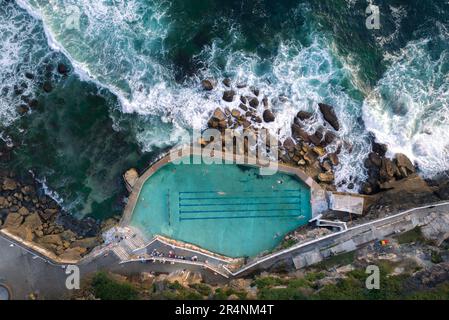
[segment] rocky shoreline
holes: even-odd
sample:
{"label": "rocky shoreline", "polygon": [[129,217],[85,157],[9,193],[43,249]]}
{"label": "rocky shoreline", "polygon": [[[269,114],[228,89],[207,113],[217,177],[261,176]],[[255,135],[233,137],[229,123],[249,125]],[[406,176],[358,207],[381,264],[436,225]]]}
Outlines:
{"label": "rocky shoreline", "polygon": [[[351,181],[344,182],[349,191],[362,194],[371,198],[369,212],[373,213],[388,206],[391,211],[414,206],[419,204],[428,203],[449,199],[449,184],[446,177],[438,181],[426,181],[418,176],[418,167],[404,154],[396,154],[392,159],[387,156],[387,146],[377,143],[372,137],[372,150],[365,160],[364,165],[367,170],[368,178],[360,184],[359,190]],[[291,126],[291,135],[278,145],[278,159],[282,163],[301,168],[305,173],[313,178],[326,190],[334,191],[342,185],[335,185],[335,170],[341,161],[339,156],[343,148],[351,152],[351,143],[342,139],[339,135],[340,127],[340,122],[332,106],[324,103],[319,103],[317,110],[320,114],[303,110],[298,112],[292,119]],[[250,94],[237,95],[237,89],[245,88],[246,84],[235,84],[229,79],[223,79],[225,89],[221,99],[225,102],[239,101],[238,108],[219,107],[215,109],[208,122],[208,128],[221,130],[223,134],[226,129],[237,129],[250,132],[255,135],[269,123],[275,121],[276,115],[271,106],[272,102],[256,88],[249,87]],[[201,84],[204,91],[220,90],[215,79],[204,79]],[[310,124],[316,121],[320,122],[318,128],[312,133],[305,131]],[[249,146],[245,145],[244,153],[248,152]],[[288,98],[279,96],[280,100]],[[202,141],[203,145],[209,143]],[[271,146],[267,146],[268,152]]]}
{"label": "rocky shoreline", "polygon": [[[26,241],[35,243],[64,259],[77,260],[101,243],[101,231],[114,225],[118,219],[109,219],[101,223],[90,218],[78,219],[64,211],[54,200],[43,193],[40,185],[31,177],[25,179],[17,177],[13,172],[0,169],[0,228],[4,228]],[[348,189],[371,197],[371,205],[368,211],[371,218],[393,211],[449,198],[449,184],[446,177],[436,181],[426,181],[419,177],[416,166],[403,154],[396,154],[393,159],[387,158],[387,146],[372,142],[372,151],[364,162],[369,178],[361,184],[360,190],[356,190],[354,183],[347,184]],[[337,190],[334,179],[335,168],[340,164],[339,154],[343,148],[351,149],[351,144],[339,137],[340,124],[333,107],[319,102],[317,110],[321,115],[306,111],[300,111],[292,118],[291,135],[278,145],[278,160],[285,164],[301,168],[304,172],[313,178],[326,190]],[[224,135],[225,129],[240,129],[257,135],[264,125],[276,120],[276,115],[271,106],[272,102],[255,87],[249,87],[246,95],[238,95],[235,88],[241,89],[247,86],[243,84],[235,84],[229,79],[224,79],[223,84],[226,89],[221,93],[224,102],[240,101],[238,107],[233,109],[216,107],[208,122],[208,127],[221,130]],[[4,164],[10,160],[11,148],[3,141],[0,145],[0,159]],[[202,81],[202,88],[206,91],[218,90],[216,80],[207,79]],[[311,133],[305,130],[312,121],[321,121],[318,129]],[[250,146],[246,143],[244,147],[246,154]],[[58,65],[58,72],[63,73],[62,67]],[[202,146],[207,145],[210,141],[202,141]],[[268,152],[271,146],[266,145]],[[283,96],[278,99],[288,99]]]}
{"label": "rocky shoreline", "polygon": [[112,218],[101,223],[89,217],[78,220],[63,210],[56,201],[44,194],[40,185],[33,181],[32,177],[25,179],[17,177],[14,173],[0,169],[0,229],[5,229],[27,242],[32,242],[38,246],[51,252],[63,260],[78,260],[102,242],[101,231],[117,222]]}

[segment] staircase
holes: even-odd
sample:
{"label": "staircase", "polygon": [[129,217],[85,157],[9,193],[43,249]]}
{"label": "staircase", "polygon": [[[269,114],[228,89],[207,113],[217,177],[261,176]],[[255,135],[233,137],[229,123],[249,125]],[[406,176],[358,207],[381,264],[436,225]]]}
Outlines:
{"label": "staircase", "polygon": [[124,248],[120,245],[116,246],[112,249],[112,250],[115,255],[122,261],[126,261],[130,259],[130,255],[125,248]]}

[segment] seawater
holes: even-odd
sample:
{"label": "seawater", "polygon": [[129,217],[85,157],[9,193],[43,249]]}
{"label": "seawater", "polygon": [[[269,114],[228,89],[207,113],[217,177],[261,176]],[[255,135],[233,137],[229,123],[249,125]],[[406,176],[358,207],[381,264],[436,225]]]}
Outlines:
{"label": "seawater", "polygon": [[[370,131],[379,142],[388,144],[392,152],[404,152],[418,164],[422,175],[429,176],[449,169],[447,137],[448,85],[447,70],[449,5],[443,1],[375,1],[381,10],[381,30],[367,30],[365,26],[365,8],[371,1],[360,0],[290,1],[252,1],[184,0],[80,1],[0,0],[0,117],[3,139],[15,141],[17,146],[12,167],[32,171],[74,215],[94,214],[100,217],[120,213],[121,175],[127,167],[146,162],[182,139],[190,128],[204,128],[210,111],[224,104],[218,90],[207,94],[200,89],[199,82],[206,76],[220,80],[228,76],[236,82],[256,86],[269,98],[277,117],[268,127],[283,139],[289,135],[293,116],[300,110],[316,110],[318,101],[334,105],[342,125],[341,136],[351,147],[342,149],[341,164],[336,171],[336,181],[343,192],[351,181],[357,186],[367,176],[362,161],[370,151]],[[22,117],[16,112],[23,95],[39,99],[40,109]],[[67,63],[75,72],[64,80],[50,66],[60,61]],[[55,88],[49,95],[42,92],[42,83],[50,80]],[[68,19],[75,13],[79,19],[75,29]],[[36,75],[33,79],[26,78],[27,71]],[[285,103],[278,97],[282,95],[289,98]],[[15,92],[15,86],[23,92],[19,96]],[[316,129],[317,124],[311,124],[309,130]]]}

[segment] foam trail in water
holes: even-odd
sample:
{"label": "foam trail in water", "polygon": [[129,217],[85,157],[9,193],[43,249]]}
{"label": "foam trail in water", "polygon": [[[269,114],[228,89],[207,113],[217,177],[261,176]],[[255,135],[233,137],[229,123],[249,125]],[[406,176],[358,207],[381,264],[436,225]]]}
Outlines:
{"label": "foam trail in water", "polygon": [[427,176],[432,176],[444,170],[449,170],[449,143],[448,139],[449,125],[449,49],[447,44],[449,39],[442,26],[440,37],[432,39],[425,39],[410,42],[393,61],[373,92],[366,98],[363,108],[364,119],[367,129],[375,133],[377,139],[387,144],[392,153],[402,152],[408,156],[417,163],[422,173]]}
{"label": "foam trail in water", "polygon": [[6,126],[10,124],[17,118],[18,114],[16,108],[22,105],[34,97],[37,87],[36,75],[46,59],[52,53],[49,49],[40,23],[31,17],[23,10],[19,8],[13,3],[0,0],[0,108],[0,122],[1,126]]}
{"label": "foam trail in water", "polygon": [[[234,49],[242,39],[238,25],[230,21],[219,21],[229,24],[227,39],[232,39],[231,43],[223,43],[217,39],[196,57],[205,67],[198,76],[179,83],[175,81],[172,66],[167,60],[163,43],[170,25],[166,12],[171,4],[164,1],[156,1],[150,6],[139,1],[130,1],[112,5],[99,1],[50,1],[46,2],[18,0],[19,4],[43,20],[48,38],[53,48],[61,50],[67,55],[81,76],[88,76],[117,95],[123,112],[141,114],[136,123],[136,136],[145,151],[179,142],[179,136],[185,136],[185,130],[191,128],[204,128],[210,112],[218,106],[237,107],[238,101],[228,104],[221,99],[222,83],[214,92],[206,93],[200,89],[199,80],[210,75],[220,81],[225,76],[230,76],[235,82],[246,83],[249,87],[238,90],[240,94],[247,94],[251,85],[259,87],[263,95],[268,97],[276,114],[276,122],[264,125],[283,138],[289,135],[293,117],[300,109],[316,110],[318,101],[333,104],[342,124],[341,135],[353,148],[342,148],[342,163],[336,174],[337,183],[347,180],[363,180],[365,172],[361,161],[369,149],[366,137],[361,126],[357,121],[360,116],[360,103],[354,98],[356,89],[346,87],[352,82],[350,72],[335,55],[332,45],[325,36],[310,30],[310,45],[304,46],[295,40],[281,43],[275,56],[269,59],[261,59],[258,55]],[[67,7],[75,7],[81,14],[80,29],[67,28]],[[289,99],[285,102],[278,98],[282,95]],[[313,130],[319,125],[315,124],[308,129]],[[224,68],[220,61],[226,61]]]}

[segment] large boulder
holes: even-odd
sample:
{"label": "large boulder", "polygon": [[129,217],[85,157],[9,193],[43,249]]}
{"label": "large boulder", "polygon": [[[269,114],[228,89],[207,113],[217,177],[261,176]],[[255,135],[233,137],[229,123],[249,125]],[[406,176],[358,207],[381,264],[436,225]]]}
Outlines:
{"label": "large boulder", "polygon": [[254,97],[250,99],[249,102],[250,107],[253,107],[251,108],[256,109],[259,105],[259,100],[256,98]]}
{"label": "large boulder", "polygon": [[0,196],[0,208],[7,208],[9,206],[9,202],[8,202],[7,198]]}
{"label": "large boulder", "polygon": [[127,184],[132,188],[133,188],[139,177],[139,175],[136,169],[134,168],[128,169],[125,173],[124,177]]}
{"label": "large boulder", "polygon": [[60,259],[68,261],[76,261],[80,260],[82,256],[86,251],[86,249],[77,247],[73,248],[70,248],[66,250],[60,255],[59,256]]}
{"label": "large boulder", "polygon": [[53,234],[49,235],[46,235],[40,238],[39,239],[39,243],[47,247],[52,245],[57,247],[61,246],[62,248],[63,244],[62,239],[60,235],[58,234]]}
{"label": "large boulder", "polygon": [[9,230],[11,231],[11,232],[23,240],[29,242],[33,241],[34,236],[33,235],[32,229],[24,225],[22,225],[17,228]]}
{"label": "large boulder", "polygon": [[20,207],[18,211],[18,213],[22,215],[23,216],[28,216],[30,212],[29,211],[26,207]]}
{"label": "large boulder", "polygon": [[275,116],[271,110],[267,109],[263,112],[263,120],[268,123],[270,122],[274,122],[275,120]]}
{"label": "large boulder", "polygon": [[296,145],[294,141],[289,136],[283,143],[284,148],[288,151],[292,152],[295,148],[295,144]]}
{"label": "large boulder", "polygon": [[23,221],[23,217],[19,213],[13,212],[8,215],[4,223],[3,227],[9,229],[17,228],[21,225]]}
{"label": "large boulder", "polygon": [[426,239],[434,241],[438,246],[442,244],[445,240],[449,238],[449,213],[438,213],[428,224],[421,227],[422,234]]}
{"label": "large boulder", "polygon": [[232,102],[234,99],[235,94],[236,94],[234,90],[228,90],[224,92],[223,95],[222,99],[227,102]]}
{"label": "large boulder", "polygon": [[77,241],[76,240],[77,235],[72,231],[70,230],[64,230],[60,235],[63,240],[69,242]]}
{"label": "large boulder", "polygon": [[3,186],[3,190],[8,191],[12,191],[16,189],[17,187],[17,182],[12,179],[8,178],[4,178],[2,188]]}
{"label": "large boulder", "polygon": [[297,114],[297,118],[298,118],[302,121],[307,120],[313,117],[313,113],[305,111],[299,111]]}
{"label": "large boulder", "polygon": [[403,154],[399,153],[395,155],[395,158],[396,164],[400,170],[403,176],[407,176],[410,173],[414,173],[416,170],[413,164],[407,156]]}
{"label": "large boulder", "polygon": [[395,166],[393,162],[390,159],[386,158],[382,158],[382,166],[380,172],[380,176],[384,181],[388,181],[392,179],[394,177],[395,171]]}
{"label": "large boulder", "polygon": [[47,208],[42,212],[40,213],[41,217],[44,221],[48,221],[52,219],[58,212],[58,209],[52,208]]}
{"label": "large boulder", "polygon": [[340,162],[339,161],[338,155],[335,153],[332,153],[328,154],[328,157],[331,162],[333,166],[338,166]]}
{"label": "large boulder", "polygon": [[324,141],[326,145],[328,145],[334,142],[337,136],[332,132],[331,131],[327,131],[324,136]]}
{"label": "large boulder", "polygon": [[302,140],[305,142],[310,142],[310,139],[308,133],[299,126],[298,124],[294,123],[291,128],[292,132],[292,137],[297,140]]}
{"label": "large boulder", "polygon": [[34,213],[26,217],[24,222],[23,225],[31,229],[32,230],[36,230],[42,227],[42,222],[38,214],[36,213]]}
{"label": "large boulder", "polygon": [[332,183],[334,180],[334,174],[331,172],[326,172],[324,173],[320,173],[318,176],[318,180],[323,183]]}
{"label": "large boulder", "polygon": [[72,243],[71,248],[80,247],[80,248],[91,249],[95,248],[99,243],[98,239],[95,237],[89,237],[91,238],[86,238],[79,240],[76,241]]}
{"label": "large boulder", "polygon": [[225,121],[227,118],[225,114],[220,108],[216,108],[212,116],[213,119],[219,122],[221,121]]}
{"label": "large boulder", "polygon": [[321,103],[319,103],[319,108],[325,120],[337,131],[340,129],[340,125],[338,119],[336,115],[333,107],[329,105]]}
{"label": "large boulder", "polygon": [[212,79],[203,79],[201,83],[203,89],[207,91],[209,91],[213,90],[216,84],[216,82]]}
{"label": "large boulder", "polygon": [[377,153],[371,152],[368,157],[369,157],[369,159],[373,165],[379,168],[382,166],[382,157],[380,157]]}

